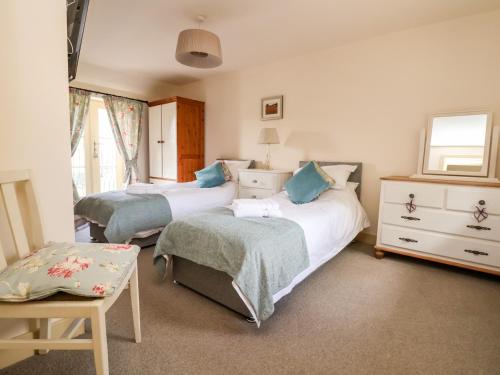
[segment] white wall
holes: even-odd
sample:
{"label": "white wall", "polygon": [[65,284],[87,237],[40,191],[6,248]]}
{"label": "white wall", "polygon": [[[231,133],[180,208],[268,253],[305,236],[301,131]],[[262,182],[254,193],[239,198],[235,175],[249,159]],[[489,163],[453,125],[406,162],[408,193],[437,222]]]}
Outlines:
{"label": "white wall", "polygon": [[43,222],[43,232],[47,240],[69,241],[73,239],[72,193],[70,154],[66,37],[66,11],[65,0],[56,0],[48,2],[31,2],[9,0],[0,2],[0,34],[2,50],[2,57],[0,61],[0,170],[32,169],[40,212]]}
{"label": "white wall", "polygon": [[[31,169],[35,192],[42,221],[42,231],[46,241],[74,241],[69,128],[66,36],[66,0],[34,1],[2,0],[0,4],[0,44],[1,48],[0,71],[0,171],[22,169]],[[19,333],[20,325],[2,321],[0,328],[0,335],[4,336]],[[10,241],[5,235],[5,217],[1,224],[0,241],[9,248]]]}
{"label": "white wall", "polygon": [[[222,74],[180,88],[179,95],[206,101],[206,162],[221,156],[228,156],[264,160],[265,147],[255,144],[260,127],[277,127],[282,141],[281,145],[272,147],[272,163],[274,167],[294,169],[300,160],[359,161],[364,162],[362,202],[372,221],[371,233],[375,233],[378,213],[379,177],[394,174],[410,175],[416,171],[419,128],[426,126],[426,114],[476,108],[486,108],[495,112],[497,125],[500,114],[500,12],[496,11],[391,34],[270,64],[258,66],[237,72]],[[284,120],[260,122],[260,97],[284,94]]]}
{"label": "white wall", "polygon": [[[134,72],[120,71],[116,71],[103,67],[93,65],[80,60],[77,72],[76,79],[70,83],[71,86],[100,91],[112,94],[118,95],[149,101],[161,99],[170,96],[175,95],[176,86],[171,84],[155,80]],[[85,47],[85,43],[83,43],[82,52]]]}

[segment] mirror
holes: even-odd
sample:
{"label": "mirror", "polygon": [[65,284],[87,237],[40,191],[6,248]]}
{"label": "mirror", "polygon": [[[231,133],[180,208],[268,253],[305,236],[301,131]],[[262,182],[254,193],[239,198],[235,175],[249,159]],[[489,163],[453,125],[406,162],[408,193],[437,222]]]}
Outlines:
{"label": "mirror", "polygon": [[470,112],[465,113],[438,115],[430,116],[428,127],[425,151],[424,174],[430,174],[464,176],[488,176],[489,149],[491,134],[491,115],[487,112]]}

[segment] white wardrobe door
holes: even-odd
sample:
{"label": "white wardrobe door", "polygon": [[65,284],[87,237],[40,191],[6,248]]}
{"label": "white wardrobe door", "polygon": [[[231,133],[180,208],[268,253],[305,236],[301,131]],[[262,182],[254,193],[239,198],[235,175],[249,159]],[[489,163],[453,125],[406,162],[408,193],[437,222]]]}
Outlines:
{"label": "white wardrobe door", "polygon": [[163,137],[162,139],[164,143],[162,144],[163,150],[163,168],[162,177],[168,179],[177,180],[177,104],[173,101],[172,103],[168,103],[161,106],[162,114],[162,133]]}
{"label": "white wardrobe door", "polygon": [[150,175],[152,177],[162,177],[162,143],[160,143],[162,139],[161,129],[162,131],[161,122],[161,106],[155,106],[149,108],[149,153]]}

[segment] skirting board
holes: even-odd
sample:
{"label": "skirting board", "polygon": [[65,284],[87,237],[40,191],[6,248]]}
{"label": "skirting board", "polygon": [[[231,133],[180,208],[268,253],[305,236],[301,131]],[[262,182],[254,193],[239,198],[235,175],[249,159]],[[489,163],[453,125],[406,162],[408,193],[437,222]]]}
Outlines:
{"label": "skirting board", "polygon": [[[35,352],[32,350],[0,350],[0,369],[10,366],[31,356],[35,355]],[[61,337],[70,324],[72,323],[73,319],[61,319],[53,322],[52,325],[52,329],[53,337],[57,338]],[[38,330],[36,331],[30,331],[16,337],[14,338],[18,339],[31,339],[35,338],[35,335],[38,335]],[[84,324],[81,324],[72,337],[75,337],[81,335],[85,332],[84,328]]]}
{"label": "skirting board", "polygon": [[356,237],[355,240],[373,246],[376,244],[376,234],[370,233],[365,231],[361,231]]}

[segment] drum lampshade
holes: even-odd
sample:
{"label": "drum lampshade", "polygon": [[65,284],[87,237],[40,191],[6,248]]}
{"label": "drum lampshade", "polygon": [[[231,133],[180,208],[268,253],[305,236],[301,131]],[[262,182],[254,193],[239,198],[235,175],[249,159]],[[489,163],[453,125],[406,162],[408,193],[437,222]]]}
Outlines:
{"label": "drum lampshade", "polygon": [[183,31],[179,34],[175,56],[177,61],[188,66],[198,68],[213,68],[222,65],[222,57],[221,46],[219,38],[217,35],[209,31],[200,29],[188,29]]}

